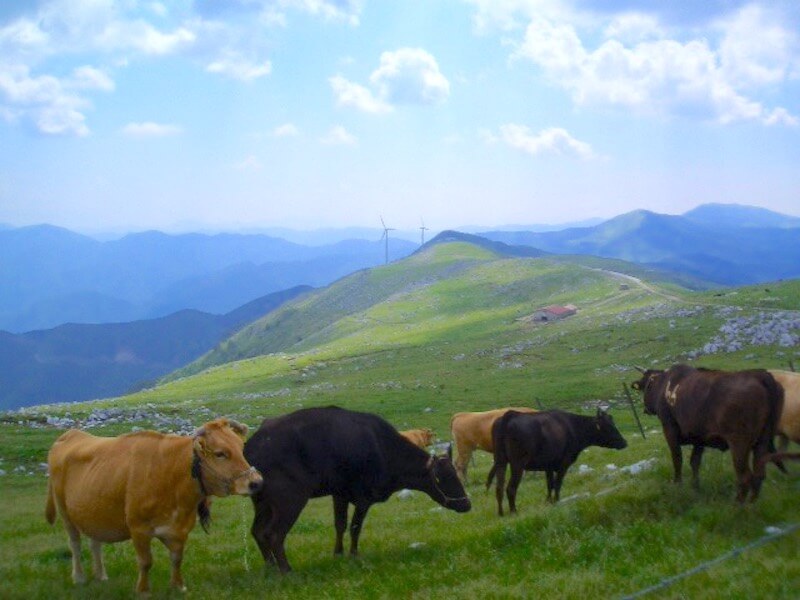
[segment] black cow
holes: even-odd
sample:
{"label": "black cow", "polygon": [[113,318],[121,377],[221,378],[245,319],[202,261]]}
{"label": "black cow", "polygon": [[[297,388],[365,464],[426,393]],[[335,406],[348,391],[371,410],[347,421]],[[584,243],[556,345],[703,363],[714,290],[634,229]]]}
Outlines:
{"label": "black cow", "polygon": [[275,419],[266,419],[258,430],[245,444],[244,453],[252,465],[265,475],[263,486],[252,498],[256,514],[251,530],[266,562],[276,564],[283,574],[291,570],[285,554],[284,543],[286,536],[310,498],[332,495],[336,534],[334,554],[343,554],[343,533],[347,526],[349,503],[355,506],[350,527],[350,555],[357,555],[359,534],[366,514],[372,504],[385,501],[395,492],[404,488],[422,491],[444,507],[460,512],[470,511],[471,504],[449,457],[433,457],[401,436],[395,428],[379,416],[332,407],[303,409]]}
{"label": "black cow", "polygon": [[[767,370],[726,371],[702,369],[680,364],[665,370],[642,370],[642,378],[632,383],[632,387],[643,392],[645,412],[659,417],[672,457],[675,483],[682,479],[682,445],[693,445],[690,461],[694,487],[699,488],[699,471],[704,448],[709,447],[725,450],[730,448],[738,486],[736,500],[743,503],[750,491],[750,501],[757,499],[765,474],[764,462],[760,459],[775,449],[773,440],[783,404],[783,389]],[[750,453],[753,453],[753,471],[750,466]]]}
{"label": "black cow", "polygon": [[596,416],[583,416],[559,410],[551,410],[534,413],[522,413],[512,410],[496,420],[492,428],[493,441],[495,450],[493,466],[490,470],[486,485],[487,490],[496,474],[496,495],[499,515],[503,516],[503,488],[507,463],[511,465],[511,476],[506,490],[511,514],[516,512],[516,492],[524,471],[545,471],[548,491],[547,500],[553,502],[559,501],[561,486],[566,472],[585,448],[593,445],[618,449],[626,448],[627,443],[614,424],[611,416],[598,409]]}

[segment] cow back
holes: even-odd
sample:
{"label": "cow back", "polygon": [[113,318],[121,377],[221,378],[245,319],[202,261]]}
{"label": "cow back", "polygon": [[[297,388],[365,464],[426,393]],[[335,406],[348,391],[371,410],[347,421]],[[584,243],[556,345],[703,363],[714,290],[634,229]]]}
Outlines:
{"label": "cow back", "polygon": [[244,453],[249,463],[265,474],[265,493],[281,479],[299,485],[308,496],[316,497],[334,494],[353,501],[358,499],[385,500],[395,490],[394,483],[405,457],[412,455],[424,463],[428,454],[404,438],[387,422],[376,415],[345,410],[335,407],[320,407],[300,410],[278,418],[265,420],[257,432],[246,442]]}

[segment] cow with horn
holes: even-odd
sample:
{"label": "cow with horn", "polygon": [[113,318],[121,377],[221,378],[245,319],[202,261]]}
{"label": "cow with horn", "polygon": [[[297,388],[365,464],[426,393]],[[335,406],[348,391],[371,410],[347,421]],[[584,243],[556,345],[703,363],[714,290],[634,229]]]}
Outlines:
{"label": "cow with horn", "polygon": [[690,461],[693,486],[699,488],[699,471],[704,448],[710,447],[722,450],[730,449],[737,478],[737,501],[744,502],[749,493],[751,502],[758,497],[765,471],[761,458],[774,449],[773,440],[783,404],[783,390],[767,370],[726,371],[694,368],[683,363],[664,370],[642,370],[642,377],[631,385],[643,393],[645,413],[658,416],[672,457],[675,483],[682,480],[682,445],[693,445]]}
{"label": "cow with horn", "polygon": [[185,591],[181,568],[185,543],[199,516],[203,528],[207,530],[211,496],[251,495],[262,485],[262,477],[243,457],[243,447],[247,426],[222,417],[205,424],[192,436],[167,435],[151,431],[142,431],[114,437],[98,437],[77,429],[68,430],[56,440],[48,454],[49,479],[46,512],[46,518],[52,525],[58,512],[68,534],[73,566],[72,577],[76,584],[86,580],[81,563],[81,534],[90,538],[95,578],[102,580],[107,579],[102,557],[102,544],[132,540],[137,556],[139,571],[136,592],[149,592],[149,571],[152,565],[151,540],[157,537],[169,550],[172,565],[171,586]]}

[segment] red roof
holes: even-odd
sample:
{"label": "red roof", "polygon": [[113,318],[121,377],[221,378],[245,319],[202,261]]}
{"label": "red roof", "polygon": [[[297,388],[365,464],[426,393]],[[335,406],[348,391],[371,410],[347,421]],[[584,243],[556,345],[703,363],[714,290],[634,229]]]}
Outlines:
{"label": "red roof", "polygon": [[575,311],[575,309],[569,308],[562,306],[556,305],[552,305],[542,308],[541,310],[557,315],[573,314]]}

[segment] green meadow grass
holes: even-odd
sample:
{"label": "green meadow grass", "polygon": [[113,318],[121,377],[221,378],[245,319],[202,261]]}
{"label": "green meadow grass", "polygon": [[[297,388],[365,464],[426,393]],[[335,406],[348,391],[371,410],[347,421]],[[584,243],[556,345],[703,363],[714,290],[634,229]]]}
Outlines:
{"label": "green meadow grass", "polygon": [[[547,505],[543,474],[526,474],[518,494],[518,516],[497,517],[494,491],[483,486],[491,456],[477,452],[467,488],[474,504],[471,512],[461,515],[445,510],[420,493],[373,506],[365,522],[358,559],[333,557],[333,518],[330,498],[311,501],[287,539],[287,553],[295,571],[284,577],[265,566],[249,533],[252,509],[247,498],[225,498],[213,502],[211,534],[192,531],[183,564],[191,598],[621,598],[761,540],[770,528],[799,523],[800,466],[790,463],[788,476],[770,467],[760,500],[753,505],[737,506],[730,454],[709,450],[704,458],[700,491],[671,483],[671,462],[656,418],[641,415],[641,401],[635,397],[647,438],[641,436],[621,386],[637,378],[633,365],[668,367],[712,339],[724,321],[718,306],[740,306],[742,315],[767,308],[800,310],[800,286],[795,282],[696,294],[674,287],[620,289],[620,279],[605,273],[545,259],[505,259],[461,243],[378,269],[357,274],[246,329],[227,343],[231,355],[257,351],[270,330],[283,340],[272,353],[218,365],[129,396],[72,405],[53,405],[7,415],[0,422],[0,485],[0,598],[131,598],[137,565],[130,542],[105,547],[109,582],[72,586],[67,538],[59,521],[53,528],[43,518],[47,480],[39,466],[60,430],[23,425],[46,414],[84,418],[94,409],[112,406],[130,411],[145,406],[166,415],[188,416],[199,425],[211,415],[229,415],[256,427],[261,419],[305,407],[331,404],[379,413],[399,428],[432,427],[441,440],[449,440],[449,419],[454,412],[516,404],[563,408],[589,415],[598,403],[608,404],[630,447],[621,451],[592,448],[583,453],[566,477],[559,505]],[[797,598],[800,594],[799,532],[795,532],[747,550],[648,596],[655,598]],[[699,358],[697,364],[722,368],[781,367],[798,358],[797,348],[749,346],[734,353]],[[538,307],[555,302],[578,304],[577,316],[541,326],[522,319]],[[168,588],[169,560],[160,543],[154,541],[153,598],[182,597]],[[130,430],[130,423],[97,428],[94,433],[111,436]],[[652,468],[631,475],[619,467],[649,460]],[[87,544],[84,565],[90,567]]]}

